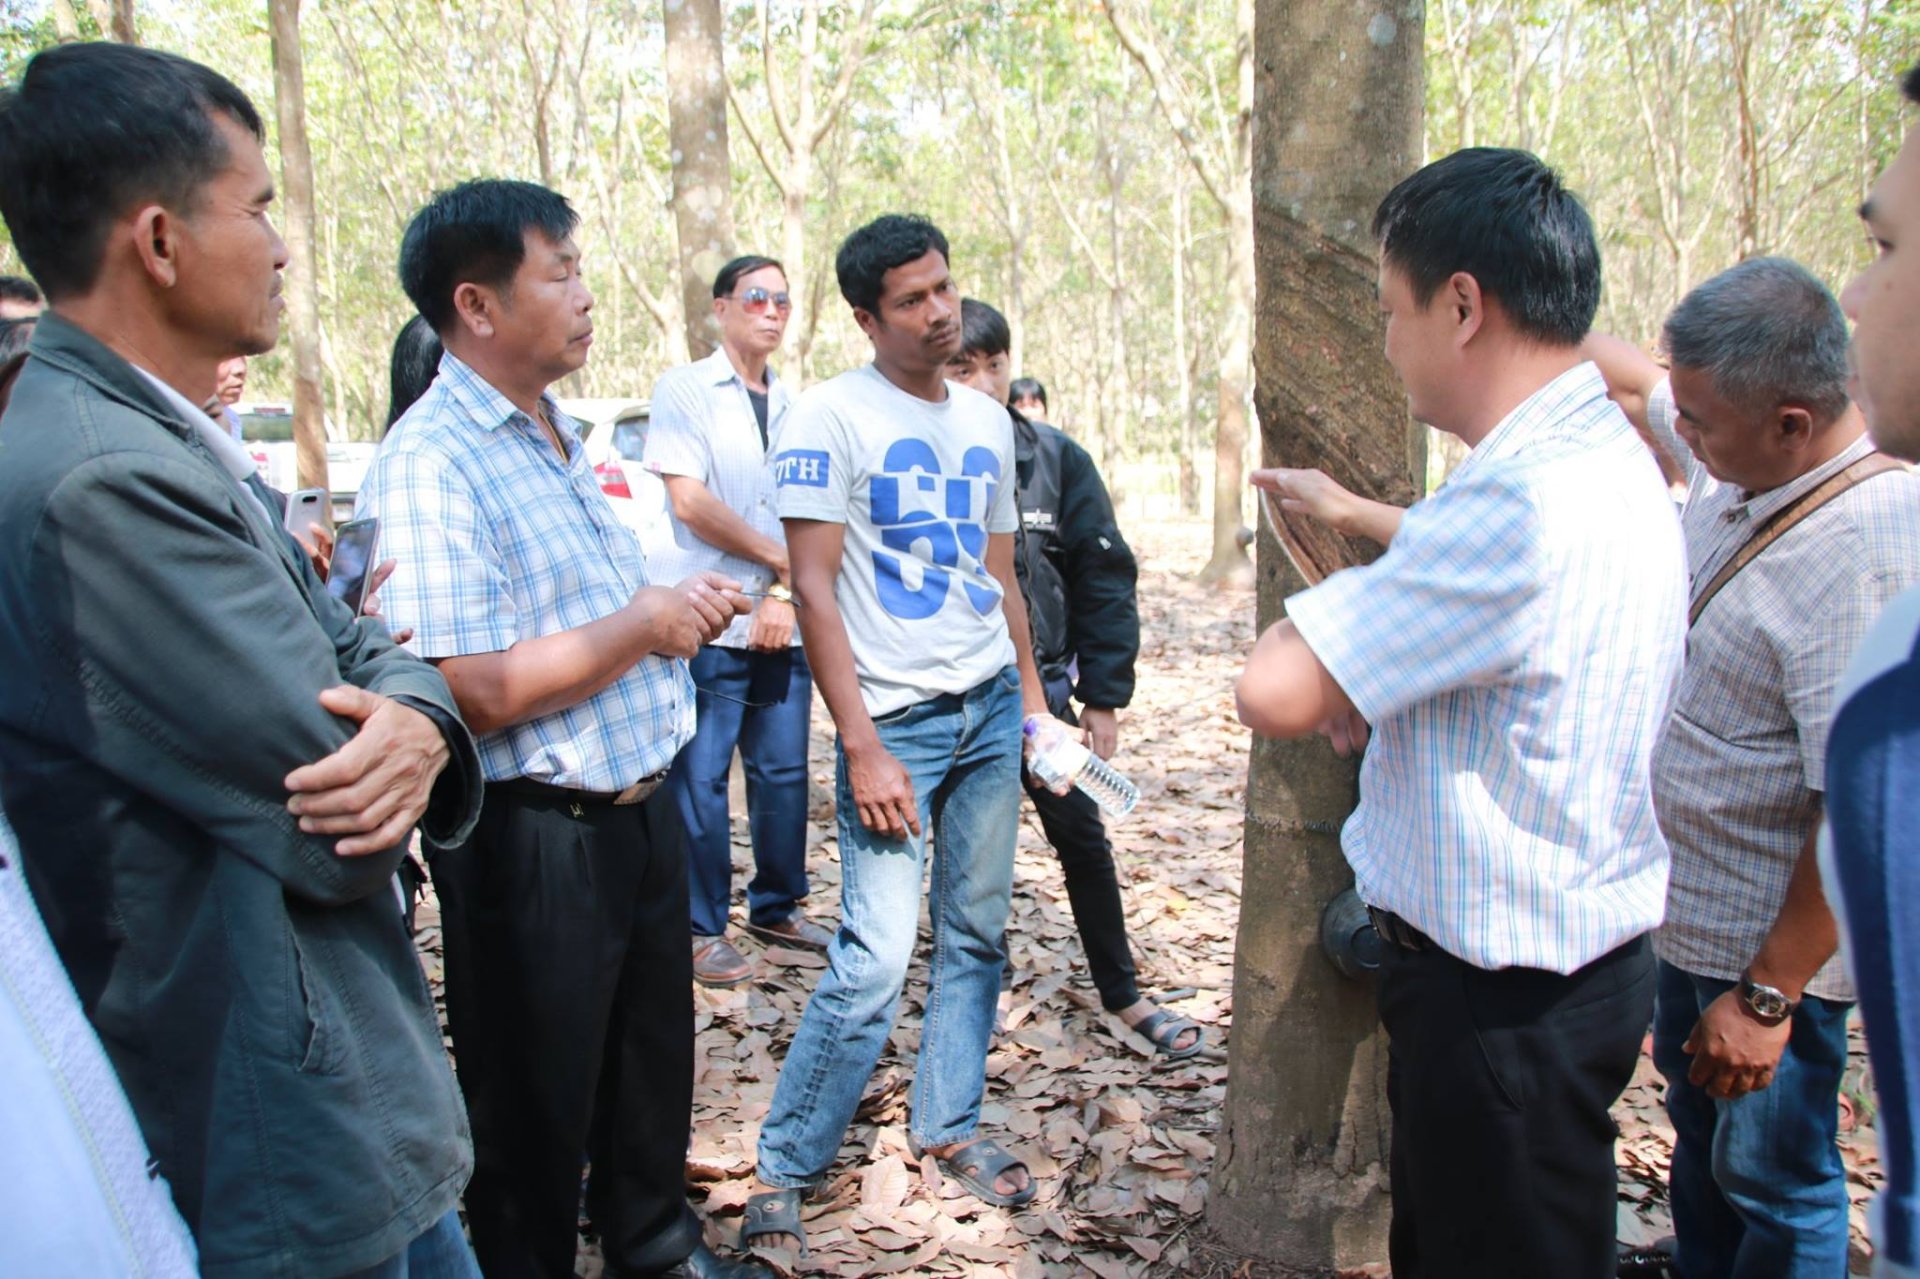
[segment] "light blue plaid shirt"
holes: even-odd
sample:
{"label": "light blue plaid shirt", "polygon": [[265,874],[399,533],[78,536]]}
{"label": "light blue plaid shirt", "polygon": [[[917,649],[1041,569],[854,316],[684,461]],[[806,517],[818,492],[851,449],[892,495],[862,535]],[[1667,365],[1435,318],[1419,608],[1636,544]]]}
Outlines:
{"label": "light blue plaid shirt", "polygon": [[[546,396],[542,407],[568,450],[562,462],[542,428],[450,352],[435,381],[386,437],[358,493],[356,515],[381,518],[379,555],[398,559],[397,571],[381,590],[382,611],[392,628],[414,627],[410,648],[430,659],[504,651],[516,642],[577,628],[614,614],[648,581],[637,540],[606,503],[584,455],[576,426]],[[478,737],[483,772],[489,782],[521,777],[585,790],[617,791],[669,764],[694,731],[694,689],[685,662],[673,658],[645,657],[607,688],[575,706]]]}
{"label": "light blue plaid shirt", "polygon": [[1584,363],[1543,387],[1486,436],[1443,488],[1408,511],[1386,554],[1370,565],[1341,572],[1287,602],[1287,612],[1313,651],[1372,726],[1357,808],[1342,833],[1363,900],[1402,916],[1450,953],[1486,969],[1514,966],[1570,972],[1660,924],[1669,856],[1654,815],[1648,763],[1682,666],[1687,583],[1677,512],[1646,447],[1611,400],[1596,366]]}

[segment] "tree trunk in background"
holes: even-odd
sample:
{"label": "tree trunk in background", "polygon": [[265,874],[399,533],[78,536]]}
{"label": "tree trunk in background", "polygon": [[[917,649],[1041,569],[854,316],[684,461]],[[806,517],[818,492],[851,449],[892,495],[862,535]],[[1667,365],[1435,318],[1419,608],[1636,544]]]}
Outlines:
{"label": "tree trunk in background", "polygon": [[72,0],[53,0],[51,8],[57,40],[63,41],[78,40],[80,35],[77,13],[73,7]]}
{"label": "tree trunk in background", "polygon": [[300,0],[269,0],[269,8],[286,240],[290,259],[286,284],[287,314],[294,369],[294,427],[298,483],[302,487],[329,487],[322,392],[318,284],[314,246],[314,197],[311,157],[306,134],[303,65],[299,28]]}
{"label": "tree trunk in background", "polygon": [[711,283],[721,268],[735,254],[731,200],[723,21],[719,0],[663,0],[673,185],[672,204],[676,224],[686,338],[690,358],[698,360],[711,353],[721,339],[711,307]]}
{"label": "tree trunk in background", "polygon": [[[1320,467],[1357,492],[1405,505],[1424,472],[1424,434],[1409,421],[1404,394],[1381,355],[1370,218],[1379,199],[1418,163],[1421,142],[1423,34],[1417,5],[1384,7],[1376,0],[1259,0],[1253,180],[1258,284],[1257,405],[1267,463]],[[1243,894],[1236,956],[1230,1076],[1208,1215],[1213,1230],[1230,1246],[1307,1270],[1383,1260],[1389,1211],[1385,1042],[1374,1011],[1372,986],[1340,977],[1318,949],[1318,918],[1325,903],[1352,882],[1337,835],[1356,798],[1356,767],[1317,739],[1256,743],[1249,774]],[[1279,617],[1283,598],[1301,585],[1268,532],[1259,543],[1259,622],[1263,627]]]}

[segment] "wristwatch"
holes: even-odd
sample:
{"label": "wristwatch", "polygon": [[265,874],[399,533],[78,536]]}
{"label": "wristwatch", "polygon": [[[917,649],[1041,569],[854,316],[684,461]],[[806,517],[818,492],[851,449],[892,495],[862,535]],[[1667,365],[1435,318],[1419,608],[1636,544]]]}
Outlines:
{"label": "wristwatch", "polygon": [[1739,999],[1748,1014],[1765,1026],[1778,1026],[1792,1016],[1798,1004],[1777,988],[1754,982],[1748,973],[1743,972],[1737,988]]}
{"label": "wristwatch", "polygon": [[767,597],[789,604],[794,603],[794,597],[790,588],[783,583],[776,580],[767,587],[765,593]]}

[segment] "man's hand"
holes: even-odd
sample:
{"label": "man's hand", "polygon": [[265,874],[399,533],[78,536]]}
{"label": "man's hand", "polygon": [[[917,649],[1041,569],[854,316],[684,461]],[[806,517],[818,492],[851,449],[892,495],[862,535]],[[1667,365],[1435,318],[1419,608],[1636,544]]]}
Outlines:
{"label": "man's hand", "polygon": [[648,586],[637,591],[629,605],[645,614],[657,637],[652,650],[662,655],[689,659],[726,629],[734,617],[750,611],[752,601],[739,593],[739,583],[716,573],[703,571],[673,587]]}
{"label": "man's hand", "polygon": [[291,793],[288,810],[300,817],[299,827],[308,834],[345,835],[334,847],[340,856],[358,856],[391,849],[405,840],[426,810],[432,786],[449,759],[449,750],[439,729],[430,717],[391,699],[349,684],[323,690],[318,697],[325,710],[360,725],[354,736],[331,755],[291,772],[284,782]]}
{"label": "man's hand", "polygon": [[1336,754],[1342,757],[1349,757],[1363,749],[1370,737],[1370,727],[1362,715],[1354,708],[1348,707],[1337,712],[1321,724],[1318,731],[1329,739]]}
{"label": "man's hand", "polygon": [[910,775],[894,756],[876,741],[869,748],[845,750],[848,776],[859,820],[865,828],[897,840],[921,833],[916,800]]}
{"label": "man's hand", "polygon": [[[390,577],[397,566],[397,559],[390,558],[381,562],[374,570],[368,583],[361,611],[363,616],[376,617],[380,616],[379,589]],[[403,628],[397,631],[389,631],[394,644],[405,645],[414,635],[414,628]]]}
{"label": "man's hand", "polygon": [[790,646],[796,618],[795,610],[790,603],[769,596],[760,599],[754,611],[749,631],[748,648],[757,651],[777,652]]}
{"label": "man's hand", "polygon": [[1681,1050],[1694,1056],[1687,1075],[1690,1082],[1716,1099],[1730,1100],[1768,1087],[1793,1030],[1791,1017],[1774,1027],[1764,1026],[1740,1007],[1738,991],[1725,992],[1706,1007]]}
{"label": "man's hand", "polygon": [[1338,532],[1355,533],[1349,523],[1358,512],[1360,499],[1318,469],[1267,468],[1254,471],[1250,479],[1253,486],[1275,494],[1283,510],[1304,513]]}
{"label": "man's hand", "polygon": [[1110,760],[1117,749],[1117,712],[1111,708],[1084,707],[1079,718],[1083,731],[1083,739],[1093,754],[1104,760]]}

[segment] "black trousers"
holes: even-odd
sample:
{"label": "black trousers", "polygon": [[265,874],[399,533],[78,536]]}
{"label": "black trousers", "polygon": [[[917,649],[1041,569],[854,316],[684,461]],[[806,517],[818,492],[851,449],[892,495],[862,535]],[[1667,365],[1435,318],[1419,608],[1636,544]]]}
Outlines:
{"label": "black trousers", "polygon": [[644,1274],[678,1265],[700,1240],[699,1224],[685,1201],[684,1169],[690,1122],[693,1050],[687,871],[683,836],[672,798],[663,788],[639,806],[581,804],[490,786],[472,839],[433,856],[431,869],[442,911],[448,1009],[457,1069],[474,1133],[475,1170],[465,1196],[476,1253],[487,1279],[569,1279],[574,1273],[582,1155],[593,1162],[588,1201],[613,1275]]}
{"label": "black trousers", "polygon": [[1651,1016],[1655,981],[1652,949],[1642,936],[1568,975],[1530,969],[1484,970],[1436,949],[1413,953],[1388,944],[1380,973],[1379,1010],[1390,1040],[1388,1089],[1392,1112],[1390,1261],[1395,1279],[1612,1279],[1616,1269],[1616,1127],[1609,1110],[1631,1078]]}
{"label": "black trousers", "polygon": [[1130,1006],[1140,998],[1113,855],[1100,810],[1095,801],[1077,788],[1062,796],[1034,783],[1029,775],[1025,783],[1047,838],[1058,855],[1074,920],[1087,957],[1090,973],[1106,1010],[1117,1011]]}

